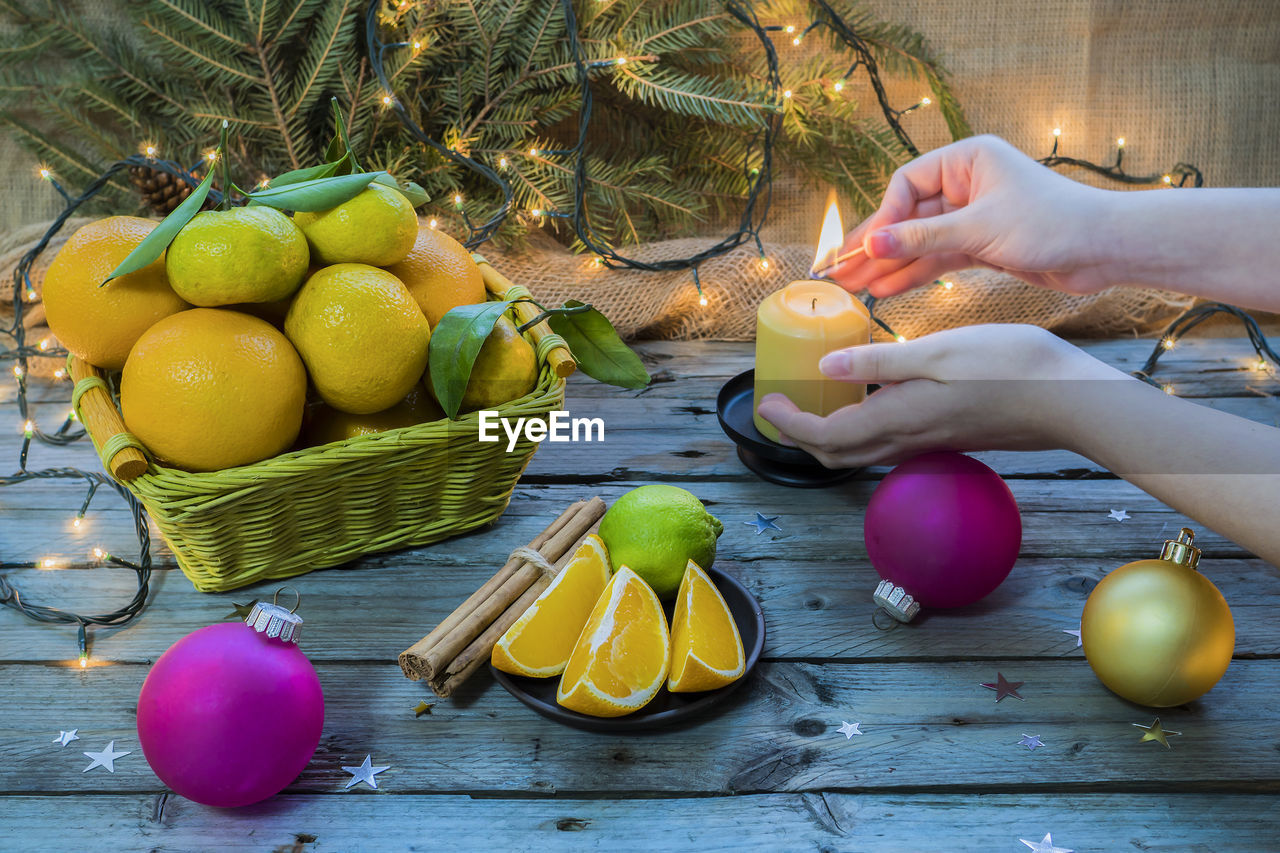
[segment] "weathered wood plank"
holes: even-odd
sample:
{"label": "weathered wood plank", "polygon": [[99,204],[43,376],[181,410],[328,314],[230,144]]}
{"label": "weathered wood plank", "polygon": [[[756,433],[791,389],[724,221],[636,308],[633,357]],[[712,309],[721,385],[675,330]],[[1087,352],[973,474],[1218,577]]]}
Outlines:
{"label": "weathered wood plank", "polygon": [[[876,609],[869,596],[878,577],[863,558],[846,563],[810,560],[718,560],[717,566],[742,580],[760,601],[767,621],[766,657],[778,659],[915,661],[1021,657],[1080,657],[1074,636],[1062,632],[1077,625],[1088,591],[1112,565],[1062,558],[1025,558],[997,591],[974,607],[931,613],[912,624],[883,631],[872,622]],[[492,568],[463,562],[422,565],[412,550],[377,560],[353,571],[322,571],[292,582],[302,592],[306,652],[314,660],[387,662],[438,623],[491,573]],[[118,631],[93,630],[93,659],[116,662],[154,661],[173,641],[232,612],[232,603],[271,596],[275,583],[224,594],[197,593],[177,572],[167,571],[155,574],[155,603],[141,619]],[[1280,656],[1280,625],[1273,602],[1280,598],[1280,573],[1259,560],[1206,560],[1202,567],[1231,603],[1237,631],[1237,657]],[[133,588],[131,572],[87,569],[47,570],[7,571],[8,578],[30,601],[51,602],[83,613],[126,598]],[[51,627],[6,612],[0,615],[0,662],[66,661],[75,651],[72,629]]]}
{"label": "weathered wood plank", "polygon": [[1270,795],[1141,794],[987,795],[770,794],[717,798],[617,800],[494,800],[445,795],[370,796],[363,792],[339,796],[288,795],[236,811],[211,810],[176,796],[82,795],[55,798],[27,796],[0,799],[0,820],[27,853],[63,853],[68,849],[145,849],[159,853],[205,849],[215,837],[220,850],[326,852],[418,850],[436,848],[444,838],[452,852],[539,851],[575,853],[585,849],[736,851],[808,851],[855,850],[861,853],[897,853],[928,838],[928,849],[952,851],[1024,851],[1020,837],[1038,841],[1050,831],[1055,844],[1082,851],[1132,849],[1189,853],[1252,853],[1274,847],[1278,802]]}
{"label": "weathered wood plank", "polygon": [[[378,779],[390,793],[514,792],[568,795],[794,792],[887,789],[943,791],[1280,791],[1280,665],[1273,661],[1236,661],[1213,693],[1187,707],[1158,712],[1168,729],[1183,732],[1170,749],[1141,741],[1134,723],[1149,723],[1156,712],[1126,703],[1101,687],[1084,661],[943,662],[929,665],[763,663],[719,715],[665,732],[611,736],[577,731],[536,716],[485,676],[468,683],[457,700],[439,700],[430,714],[416,719],[412,708],[427,694],[421,684],[406,681],[395,664],[320,664],[317,668],[326,691],[326,723],[318,752],[291,792],[338,792],[348,777],[340,766],[358,764],[366,753],[392,768]],[[22,685],[9,696],[0,726],[0,792],[158,792],[161,787],[138,751],[133,722],[137,694],[148,668],[117,664],[81,669],[74,667],[0,666],[0,683]],[[79,728],[78,748],[95,750],[110,740],[135,753],[117,762],[115,775],[85,772],[80,749],[63,750],[49,743],[59,728]],[[980,684],[999,672],[1024,683],[1023,700],[997,702]],[[836,730],[844,719],[862,722],[863,736],[847,739]],[[1023,733],[1039,735],[1047,746],[1032,752],[1017,744]]]}

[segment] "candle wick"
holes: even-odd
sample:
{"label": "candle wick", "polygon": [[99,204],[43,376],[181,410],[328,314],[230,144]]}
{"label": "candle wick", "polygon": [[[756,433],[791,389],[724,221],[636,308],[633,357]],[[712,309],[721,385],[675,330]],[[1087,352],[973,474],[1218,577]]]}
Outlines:
{"label": "candle wick", "polygon": [[816,311],[816,303],[817,299],[815,296],[812,300],[811,307],[811,311],[817,312]]}

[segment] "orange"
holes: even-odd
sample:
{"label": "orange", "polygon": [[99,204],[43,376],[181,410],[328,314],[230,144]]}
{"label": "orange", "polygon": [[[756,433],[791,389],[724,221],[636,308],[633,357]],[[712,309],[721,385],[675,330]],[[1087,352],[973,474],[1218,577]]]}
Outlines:
{"label": "orange", "polygon": [[494,408],[503,403],[515,400],[533,391],[537,384],[538,367],[534,348],[519,333],[514,323],[504,314],[497,322],[493,330],[483,344],[473,366],[470,378],[461,403],[461,411],[466,412]]}
{"label": "orange", "polygon": [[624,566],[615,573],[594,607],[566,665],[557,693],[557,702],[565,707],[591,716],[608,717],[622,716],[645,706],[657,694],[668,674],[670,649],[666,618],[656,594],[635,572]]}
{"label": "orange", "polygon": [[486,290],[480,270],[467,249],[450,236],[438,230],[420,227],[413,246],[404,260],[387,267],[388,271],[400,278],[419,305],[434,329],[448,310],[461,305],[483,303],[486,299]]}
{"label": "orange", "polygon": [[133,344],[156,321],[190,307],[169,287],[163,257],[140,270],[118,278],[103,287],[98,286],[157,225],[154,221],[132,216],[114,216],[86,224],[73,234],[50,264],[44,280],[42,297],[50,330],[69,352],[94,365],[113,370],[122,368]]}
{"label": "orange", "polygon": [[680,585],[672,621],[671,647],[672,653],[668,689],[672,692],[700,692],[724,686],[742,677],[745,671],[745,656],[739,631],[724,599],[708,575],[694,561],[690,560]]}
{"label": "orange", "polygon": [[356,263],[345,263],[322,268],[305,282],[290,305],[284,324],[285,333],[298,350],[322,399],[336,409],[354,414],[370,414],[390,408],[403,399],[420,380],[427,364],[430,328],[426,318],[398,278],[377,267]]}
{"label": "orange", "polygon": [[499,639],[492,653],[493,667],[512,674],[535,677],[549,677],[562,673],[585,624],[610,577],[609,559],[602,540],[592,533],[587,536],[568,563],[524,613]]}
{"label": "orange", "polygon": [[289,449],[298,435],[305,403],[306,375],[301,359],[284,335],[259,318],[223,309],[196,308],[163,319],[146,331],[135,344],[125,365],[121,381],[121,409],[127,427],[157,457],[179,467],[194,471],[212,471],[256,462]]}
{"label": "orange", "polygon": [[310,418],[303,430],[301,442],[305,445],[315,446],[442,419],[446,416],[420,382],[403,400],[388,409],[372,414],[357,415],[343,412],[323,403],[318,404],[311,413]]}

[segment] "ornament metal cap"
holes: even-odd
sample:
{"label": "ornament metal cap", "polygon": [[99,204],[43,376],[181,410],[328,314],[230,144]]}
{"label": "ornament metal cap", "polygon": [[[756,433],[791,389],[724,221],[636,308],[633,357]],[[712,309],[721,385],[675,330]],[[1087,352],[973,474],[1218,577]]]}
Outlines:
{"label": "ornament metal cap", "polygon": [[887,580],[881,580],[877,586],[872,596],[874,601],[891,616],[899,622],[907,623],[914,619],[921,609],[919,603],[901,587]]}
{"label": "ornament metal cap", "polygon": [[1193,530],[1183,527],[1176,540],[1166,540],[1161,550],[1160,559],[1193,569],[1197,567],[1202,551],[1193,545],[1195,534]]}
{"label": "ornament metal cap", "polygon": [[296,602],[293,611],[276,604],[280,591],[278,589],[272,603],[255,602],[244,623],[255,631],[287,643],[298,644],[303,618],[294,612],[300,602]]}

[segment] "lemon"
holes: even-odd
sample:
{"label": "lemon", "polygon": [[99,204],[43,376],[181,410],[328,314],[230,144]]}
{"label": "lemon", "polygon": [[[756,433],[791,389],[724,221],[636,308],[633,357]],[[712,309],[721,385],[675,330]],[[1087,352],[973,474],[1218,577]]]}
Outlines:
{"label": "lemon", "polygon": [[414,246],[418,231],[418,221],[412,205],[399,191],[378,183],[371,183],[367,189],[341,205],[322,212],[296,212],[293,220],[303,232],[317,262],[324,264],[349,263],[364,263],[376,266],[388,266],[404,260]]}
{"label": "lemon", "polygon": [[599,534],[607,546],[613,569],[628,566],[647,582],[661,598],[669,598],[677,592],[689,560],[709,568],[715,560],[717,540],[723,530],[721,522],[708,513],[699,499],[687,490],[669,485],[647,485],[629,491],[612,504],[601,521]]}
{"label": "lemon", "polygon": [[425,316],[399,279],[384,270],[360,263],[346,263],[322,268],[302,284],[285,318],[285,333],[298,350],[322,399],[335,409],[354,414],[368,414],[388,409],[403,399],[420,379],[427,363],[430,328]]}
{"label": "lemon", "polygon": [[507,316],[503,314],[482,346],[474,364],[460,408],[464,412],[494,408],[500,404],[515,400],[529,393],[537,386],[538,366],[534,349],[520,334],[515,325]]}
{"label": "lemon", "polygon": [[296,351],[283,334],[261,319],[224,309],[196,308],[159,320],[139,338],[129,355],[121,379],[121,408],[126,426],[158,458],[191,471],[211,471],[252,463],[278,454],[291,446],[299,432],[306,395],[306,373]]}
{"label": "lemon", "polygon": [[419,228],[415,242],[407,257],[386,269],[401,279],[420,306],[434,329],[446,312],[457,306],[484,302],[486,298],[485,285],[479,268],[466,248],[447,234],[433,228]]}
{"label": "lemon", "polygon": [[310,414],[310,418],[304,427],[301,440],[304,445],[314,446],[377,433],[442,419],[446,416],[421,383],[417,383],[406,398],[388,409],[372,414],[352,414],[340,411],[324,403],[317,404]]}
{"label": "lemon", "polygon": [[305,237],[289,218],[275,209],[263,206],[250,206],[221,211],[205,211],[197,214],[176,236],[166,252],[166,270],[174,291],[194,305],[212,307],[248,302],[257,303],[271,302],[287,298],[296,291],[306,275],[309,255]]}
{"label": "lemon", "polygon": [[162,259],[100,287],[101,283],[156,226],[154,221],[132,216],[114,216],[85,224],[67,240],[47,269],[41,295],[49,328],[67,350],[88,363],[114,370],[122,368],[134,343],[154,322],[190,307],[171,289]]}

